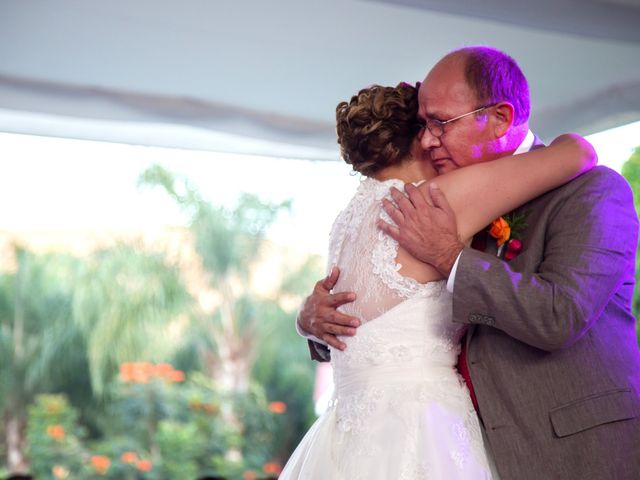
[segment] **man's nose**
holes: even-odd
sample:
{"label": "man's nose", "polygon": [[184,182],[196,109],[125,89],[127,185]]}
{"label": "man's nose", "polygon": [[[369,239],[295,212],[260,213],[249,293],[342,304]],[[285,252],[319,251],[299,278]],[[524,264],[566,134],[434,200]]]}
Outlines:
{"label": "man's nose", "polygon": [[420,144],[423,150],[430,150],[437,147],[441,145],[440,139],[432,134],[429,129],[425,127],[422,132],[420,140]]}

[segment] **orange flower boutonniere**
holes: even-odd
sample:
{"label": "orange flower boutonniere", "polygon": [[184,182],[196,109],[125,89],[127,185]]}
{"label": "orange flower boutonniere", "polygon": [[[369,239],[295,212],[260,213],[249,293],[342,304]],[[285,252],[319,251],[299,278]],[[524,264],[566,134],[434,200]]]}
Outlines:
{"label": "orange flower boutonniere", "polygon": [[489,234],[497,240],[497,245],[500,246],[510,239],[511,233],[511,228],[507,221],[503,217],[499,217],[499,218],[493,221],[490,226]]}
{"label": "orange flower boutonniere", "polygon": [[496,239],[498,247],[498,256],[504,258],[507,262],[516,257],[522,250],[522,243],[521,238],[523,231],[526,227],[526,212],[518,213],[513,212],[493,221],[489,227],[489,235]]}

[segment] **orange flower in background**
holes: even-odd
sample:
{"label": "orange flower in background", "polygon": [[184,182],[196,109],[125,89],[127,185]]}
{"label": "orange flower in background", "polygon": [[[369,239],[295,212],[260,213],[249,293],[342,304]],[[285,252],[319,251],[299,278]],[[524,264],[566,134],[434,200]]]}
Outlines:
{"label": "orange flower in background", "polygon": [[273,413],[280,414],[286,412],[287,407],[286,403],[285,403],[281,401],[274,401],[268,404],[268,410]]}
{"label": "orange flower in background", "polygon": [[121,381],[125,382],[132,382],[133,380],[133,363],[125,362],[127,363],[122,363],[120,366],[120,377]]}
{"label": "orange flower in background", "polygon": [[52,473],[55,478],[58,479],[66,479],[69,475],[69,471],[63,466],[59,465],[55,465],[52,469]]}
{"label": "orange flower in background", "polygon": [[103,475],[107,473],[111,464],[111,460],[108,457],[100,455],[96,455],[91,457],[91,463],[93,467],[98,474]]}
{"label": "orange flower in background", "polygon": [[179,370],[174,370],[169,373],[166,377],[169,381],[178,383],[183,382],[184,382],[185,378],[185,373]]}
{"label": "orange flower in background", "polygon": [[506,242],[510,237],[511,233],[511,229],[508,223],[503,217],[499,217],[499,218],[493,221],[490,229],[489,234],[497,240],[497,245],[500,246]]}
{"label": "orange flower in background", "polygon": [[263,469],[264,473],[275,475],[279,475],[281,472],[281,468],[280,464],[276,463],[267,463],[263,465]]}
{"label": "orange flower in background", "polygon": [[145,384],[152,380],[157,378],[176,383],[184,382],[185,378],[184,372],[174,369],[172,365],[167,363],[154,364],[147,362],[125,362],[120,365],[120,380],[125,383],[134,383]]}
{"label": "orange flower in background", "polygon": [[130,464],[134,463],[138,461],[138,458],[136,453],[131,451],[126,451],[128,452],[124,452],[121,456],[121,460],[123,463]]}
{"label": "orange flower in background", "polygon": [[202,410],[208,414],[211,415],[215,415],[219,413],[219,409],[218,405],[211,403],[207,403],[202,405]]}
{"label": "orange flower in background", "polygon": [[171,364],[167,363],[159,363],[161,364],[156,364],[154,367],[154,372],[155,376],[160,377],[166,377],[170,375],[174,370],[173,366]]}
{"label": "orange flower in background", "polygon": [[256,473],[252,470],[248,470],[243,473],[243,480],[256,480],[257,478],[257,477]]}
{"label": "orange flower in background", "polygon": [[151,363],[147,362],[138,362],[133,364],[133,381],[137,383],[148,383],[152,377],[154,372],[154,367]]}
{"label": "orange flower in background", "polygon": [[61,441],[64,440],[65,434],[65,430],[63,426],[59,425],[52,425],[47,427],[47,434],[51,437],[57,441]]}
{"label": "orange flower in background", "polygon": [[152,463],[148,460],[139,460],[136,464],[136,468],[140,471],[144,472],[148,472],[152,470]]}

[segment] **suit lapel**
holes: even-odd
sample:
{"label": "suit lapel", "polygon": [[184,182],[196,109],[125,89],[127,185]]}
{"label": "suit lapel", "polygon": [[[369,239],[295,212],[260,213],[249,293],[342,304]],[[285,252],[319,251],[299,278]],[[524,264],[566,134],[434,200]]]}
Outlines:
{"label": "suit lapel", "polygon": [[466,339],[466,343],[465,347],[469,352],[469,344],[475,332],[476,326],[475,324],[469,324],[468,328],[467,329],[465,339]]}

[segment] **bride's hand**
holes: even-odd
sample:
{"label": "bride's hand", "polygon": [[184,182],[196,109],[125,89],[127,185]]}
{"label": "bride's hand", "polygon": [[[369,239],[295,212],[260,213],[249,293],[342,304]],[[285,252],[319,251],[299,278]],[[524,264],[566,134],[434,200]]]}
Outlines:
{"label": "bride's hand", "polygon": [[335,286],[339,276],[339,270],[334,266],[329,275],[324,279],[317,282],[311,295],[307,297],[298,315],[297,321],[300,328],[304,331],[313,335],[317,338],[321,339],[329,345],[343,351],[347,346],[337,338],[338,335],[353,336],[356,332],[356,328],[360,325],[360,321],[354,317],[346,315],[337,311],[338,306],[355,301],[355,294],[351,292],[331,293],[331,289]]}

